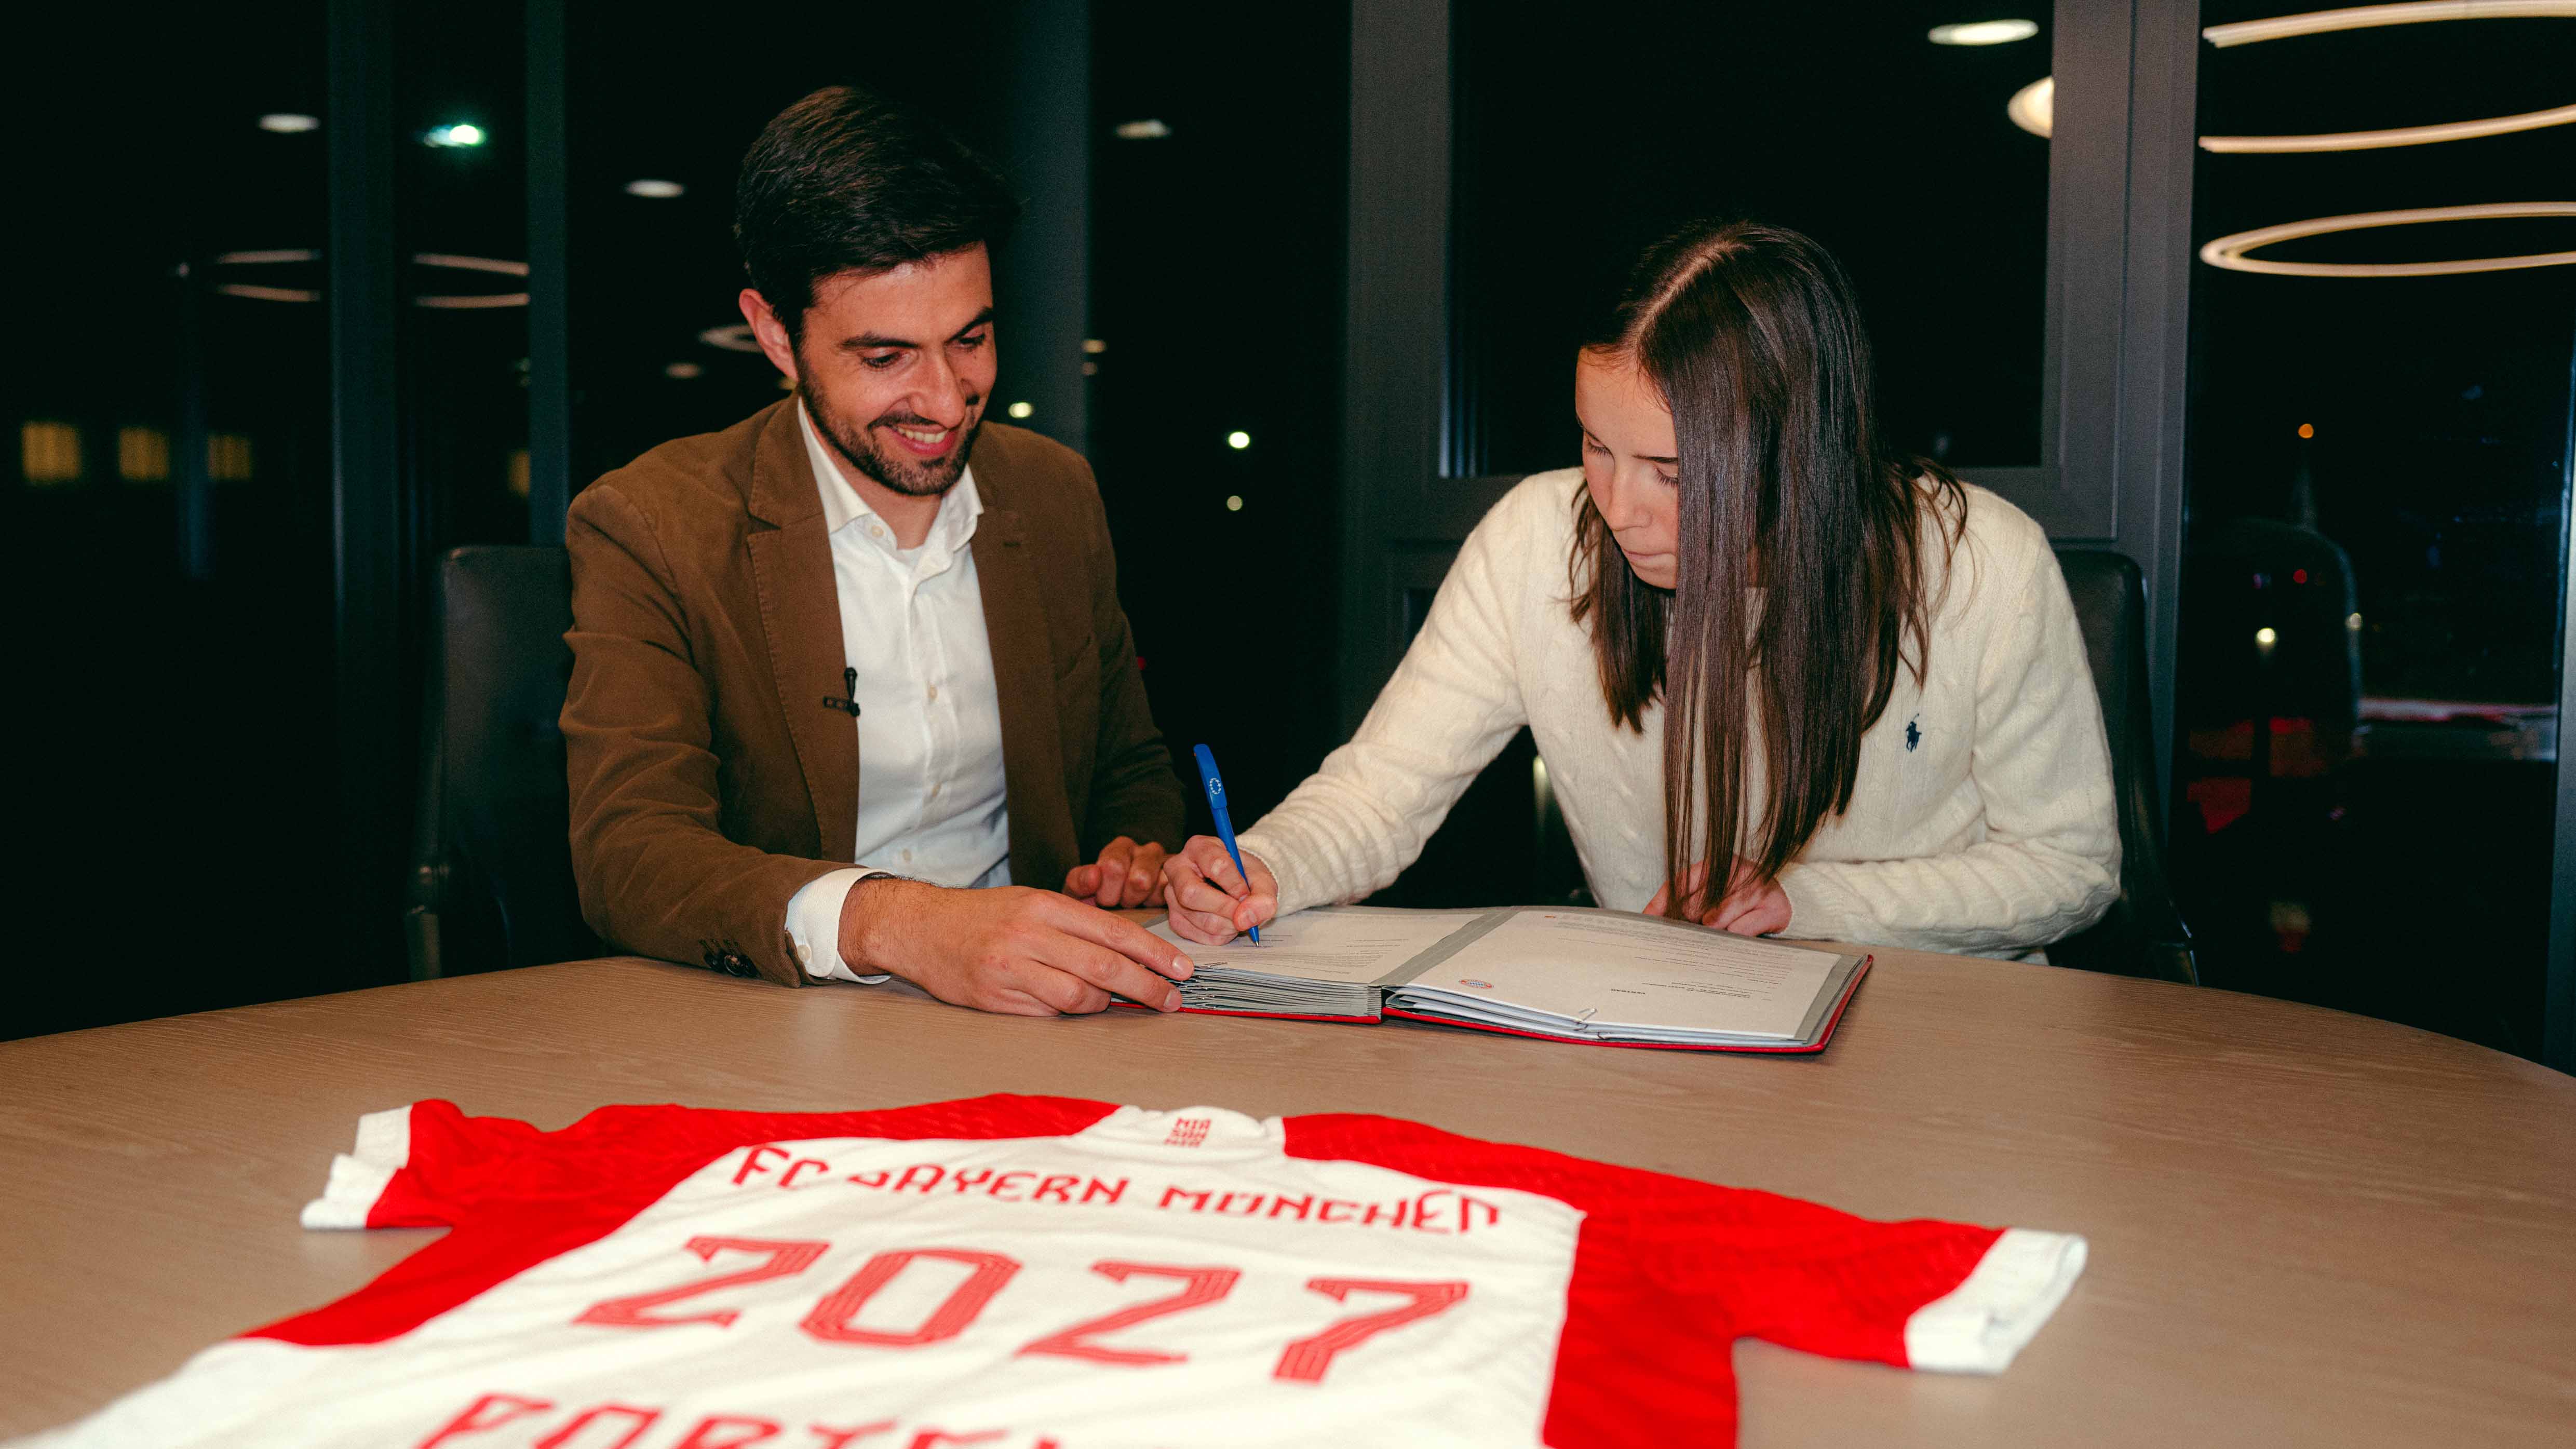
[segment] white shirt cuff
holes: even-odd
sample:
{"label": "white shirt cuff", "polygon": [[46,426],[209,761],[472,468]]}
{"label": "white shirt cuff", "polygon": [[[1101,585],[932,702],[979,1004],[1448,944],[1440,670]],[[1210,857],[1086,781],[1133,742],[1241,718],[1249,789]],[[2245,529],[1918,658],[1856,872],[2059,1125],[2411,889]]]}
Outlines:
{"label": "white shirt cuff", "polygon": [[1999,1374],[2061,1304],[2086,1265],[2087,1243],[2079,1236],[2008,1227],[1991,1246],[1965,1280],[1950,1293],[1916,1310],[1905,1324],[1904,1339],[1910,1367],[1921,1370]]}
{"label": "white shirt cuff", "polygon": [[787,928],[798,964],[809,977],[877,984],[891,979],[885,974],[859,975],[842,958],[838,949],[838,931],[849,890],[860,880],[887,872],[865,867],[836,869],[807,883],[791,898],[787,911]]}

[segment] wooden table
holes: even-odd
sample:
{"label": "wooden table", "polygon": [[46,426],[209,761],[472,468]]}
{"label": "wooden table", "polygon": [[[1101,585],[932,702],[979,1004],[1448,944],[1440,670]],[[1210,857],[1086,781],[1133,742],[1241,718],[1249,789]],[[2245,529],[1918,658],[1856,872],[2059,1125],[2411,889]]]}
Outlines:
{"label": "wooden table", "polygon": [[627,958],[407,985],[0,1044],[0,1437],[62,1421],[175,1368],[197,1347],[350,1291],[427,1240],[426,1232],[305,1233],[295,1218],[361,1113],[431,1096],[557,1128],[601,1103],[674,1100],[705,1107],[848,1110],[1006,1090],[1172,1106],[1216,1103],[1259,1115],[1373,1109],[1463,1132],[1818,1200],[1875,1217],[1932,1216],[2082,1232],[2091,1263],[2065,1307],[2000,1379],[1916,1375],[1741,1344],[1743,1444],[2576,1444],[2576,1079],[2430,1033],[2282,1002],[2024,965],[1884,950],[1830,1050],[1810,1060],[1589,1049],[1402,1024],[1370,1028],[1133,1013],[1049,1021],[977,1016],[897,987],[788,990]]}

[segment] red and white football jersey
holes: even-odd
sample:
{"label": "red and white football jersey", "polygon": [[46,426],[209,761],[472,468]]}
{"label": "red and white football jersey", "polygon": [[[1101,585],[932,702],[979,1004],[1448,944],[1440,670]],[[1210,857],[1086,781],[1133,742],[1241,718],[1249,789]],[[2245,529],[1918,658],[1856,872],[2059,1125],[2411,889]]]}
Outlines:
{"label": "red and white football jersey", "polygon": [[432,1101],[368,1116],[302,1220],[309,1229],[443,1225],[452,1230],[344,1300],[202,1351],[176,1374],[34,1444],[378,1446],[387,1449],[1072,1449],[1114,1445],[1569,1446],[1733,1442],[1732,1341],[1747,1335],[1822,1354],[1916,1368],[1998,1372],[2037,1330],[2081,1273],[2086,1245],[2076,1236],[1925,1221],[1875,1222],[1796,1200],[1479,1140],[1381,1116],[1319,1115],[1260,1120],[1213,1107],[1157,1112],[1064,1098],[997,1096],[864,1113],[760,1114],[655,1106],[606,1108],[551,1134]]}

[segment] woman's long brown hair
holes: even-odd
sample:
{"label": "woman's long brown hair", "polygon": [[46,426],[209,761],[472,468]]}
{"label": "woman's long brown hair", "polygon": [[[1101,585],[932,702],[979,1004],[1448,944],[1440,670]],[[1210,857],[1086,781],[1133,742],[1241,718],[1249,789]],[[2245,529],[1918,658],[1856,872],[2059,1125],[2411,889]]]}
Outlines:
{"label": "woman's long brown hair", "polygon": [[[1739,855],[1765,880],[1776,878],[1827,818],[1850,806],[1862,737],[1886,709],[1901,667],[1922,678],[1930,635],[1922,520],[1931,511],[1944,551],[1955,545],[1966,505],[1959,481],[1934,464],[1886,452],[1874,409],[1871,352],[1849,280],[1825,249],[1798,232],[1747,223],[1695,223],[1651,247],[1586,349],[1639,367],[1672,410],[1678,451],[1679,587],[1661,591],[1636,577],[1584,489],[1571,565],[1575,621],[1589,623],[1606,704],[1614,719],[1642,732],[1644,711],[1663,694],[1667,914],[1685,916],[1685,874],[1694,862],[1711,862],[1707,901],[1723,895]],[[1756,739],[1765,765],[1762,799],[1748,800],[1744,765]],[[1746,618],[1754,585],[1764,590],[1757,618]]]}

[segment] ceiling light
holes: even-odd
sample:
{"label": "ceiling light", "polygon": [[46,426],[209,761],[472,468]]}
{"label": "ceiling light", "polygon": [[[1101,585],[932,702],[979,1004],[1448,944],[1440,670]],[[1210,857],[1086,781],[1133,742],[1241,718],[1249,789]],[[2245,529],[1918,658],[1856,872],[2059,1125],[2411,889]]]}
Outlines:
{"label": "ceiling light", "polygon": [[[2203,35],[2217,48],[2347,30],[2406,24],[2472,19],[2576,17],[2575,0],[2411,0],[2402,3],[2346,8],[2214,26],[2203,29]],[[2223,154],[2277,154],[2369,149],[2448,142],[2576,123],[2576,104],[2535,111],[2473,120],[2337,133],[2200,137],[2201,149]]]}
{"label": "ceiling light", "polygon": [[1033,415],[1033,405],[1025,401],[1017,401],[1010,404],[1007,409],[1008,415],[1015,419],[1026,419]]}
{"label": "ceiling light", "polygon": [[1244,450],[1250,446],[1251,438],[1248,432],[1237,430],[1229,433],[1226,438],[1227,445],[1234,450]]}
{"label": "ceiling light", "polygon": [[2277,642],[2277,633],[2273,628],[2267,626],[2258,628],[2255,634],[2255,641],[2260,648],[2268,650]]}
{"label": "ceiling light", "polygon": [[274,133],[289,134],[308,132],[317,129],[321,123],[318,118],[309,114],[280,112],[265,114],[259,117],[257,123],[261,129]]}
{"label": "ceiling light", "polygon": [[2576,264],[2576,251],[2402,263],[2288,262],[2258,260],[2246,254],[2256,249],[2289,240],[2373,228],[2457,220],[2576,217],[2576,202],[2517,202],[2394,210],[2297,221],[2223,236],[2206,243],[2198,254],[2204,263],[2228,269],[2269,274],[2326,277],[2390,277],[2446,275],[2558,265]]}
{"label": "ceiling light", "polygon": [[1229,495],[1224,502],[1228,512],[1238,512],[1242,510],[1244,501],[1240,495]]}
{"label": "ceiling light", "polygon": [[422,137],[424,144],[436,148],[470,148],[483,145],[488,137],[483,129],[471,123],[453,123],[432,127]]}
{"label": "ceiling light", "polygon": [[2486,18],[2539,18],[2576,16],[2576,0],[2411,0],[2411,2],[2336,9],[2207,27],[2202,33],[2217,48],[2336,31],[2404,24]]}
{"label": "ceiling light", "polygon": [[745,322],[705,329],[698,335],[698,340],[706,345],[726,350],[749,353],[762,351],[750,325]]}
{"label": "ceiling light", "polygon": [[1086,354],[1097,355],[1105,353],[1106,349],[1106,341],[1096,338],[1083,340],[1082,349]]}
{"label": "ceiling light", "polygon": [[2016,126],[2042,138],[2051,137],[2053,130],[2053,109],[2054,91],[2053,76],[2045,76],[2019,90],[2007,101],[2007,116]]}
{"label": "ceiling light", "polygon": [[673,199],[685,194],[684,184],[671,180],[646,178],[629,181],[624,188],[626,193],[640,198],[657,199]]}
{"label": "ceiling light", "polygon": [[2016,42],[2036,36],[2039,26],[2030,19],[2000,19],[1975,22],[1947,24],[1934,27],[1927,34],[1932,43],[1951,46],[1987,46]]}
{"label": "ceiling light", "polygon": [[1168,137],[1171,133],[1169,127],[1159,119],[1148,118],[1118,124],[1113,130],[1119,139],[1131,140],[1158,139]]}
{"label": "ceiling light", "polygon": [[665,376],[677,380],[693,379],[702,375],[703,369],[701,365],[693,362],[681,361],[668,364],[664,369]]}

